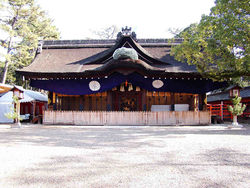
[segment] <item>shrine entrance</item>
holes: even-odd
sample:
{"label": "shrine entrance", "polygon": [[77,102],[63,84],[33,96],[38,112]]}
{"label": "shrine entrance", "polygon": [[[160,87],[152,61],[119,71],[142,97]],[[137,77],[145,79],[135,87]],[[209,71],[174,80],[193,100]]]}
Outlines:
{"label": "shrine entrance", "polygon": [[115,111],[142,111],[142,93],[141,91],[135,92],[137,91],[129,91],[131,92],[125,91],[127,92],[114,91],[112,95],[113,107],[112,109]]}

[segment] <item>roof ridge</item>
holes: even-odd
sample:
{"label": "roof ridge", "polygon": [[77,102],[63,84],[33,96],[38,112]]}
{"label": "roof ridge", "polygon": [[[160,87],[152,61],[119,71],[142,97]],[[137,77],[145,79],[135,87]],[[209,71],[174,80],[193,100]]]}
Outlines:
{"label": "roof ridge", "polygon": [[[113,45],[118,41],[115,39],[84,39],[80,40],[49,40],[39,41],[43,43],[43,46],[49,47],[50,46],[80,46],[78,47],[84,46],[97,45],[95,46],[106,45]],[[179,38],[177,39],[173,39],[155,38],[150,38],[146,39],[137,39],[137,43],[145,45],[150,45],[173,44],[177,43],[176,44],[183,42],[183,39]]]}

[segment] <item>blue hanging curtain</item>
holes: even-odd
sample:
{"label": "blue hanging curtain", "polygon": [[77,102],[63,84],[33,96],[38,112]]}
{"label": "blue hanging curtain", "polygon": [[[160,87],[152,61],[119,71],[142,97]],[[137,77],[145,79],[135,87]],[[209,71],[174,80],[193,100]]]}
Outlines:
{"label": "blue hanging curtain", "polygon": [[[136,86],[138,86],[149,91],[175,92],[182,93],[188,93],[203,94],[210,91],[226,86],[226,82],[214,82],[211,80],[199,79],[193,80],[195,79],[186,80],[188,79],[160,79],[163,83],[163,87],[157,88],[153,87],[152,83],[154,80],[158,80],[158,78],[145,78],[141,75],[137,73],[133,73],[129,75],[124,75],[117,73],[115,73],[106,78],[94,79],[69,79],[47,80],[31,80],[30,86],[53,92],[62,94],[71,95],[83,95],[96,93],[105,91],[110,90],[115,87],[126,81],[126,80]],[[94,80],[100,83],[100,89],[96,91],[92,91],[89,86],[89,83]]]}

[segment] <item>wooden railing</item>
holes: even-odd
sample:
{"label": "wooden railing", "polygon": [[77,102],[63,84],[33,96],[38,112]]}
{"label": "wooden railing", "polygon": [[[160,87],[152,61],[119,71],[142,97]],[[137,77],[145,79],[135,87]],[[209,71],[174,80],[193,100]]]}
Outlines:
{"label": "wooden railing", "polygon": [[109,111],[111,112],[103,111],[45,111],[44,116],[43,123],[45,124],[78,125],[160,125],[206,125],[211,123],[210,112],[208,111],[201,111],[197,112],[191,111],[170,111],[158,112],[136,111],[132,112],[116,111]]}
{"label": "wooden railing", "polygon": [[226,104],[209,104],[208,103],[207,108],[210,112],[212,117],[213,116],[217,116],[221,118],[221,120],[228,119],[232,119],[232,114],[230,113],[228,109],[228,105]]}
{"label": "wooden railing", "polygon": [[[232,104],[209,104],[208,103],[207,108],[210,112],[212,117],[213,116],[217,116],[221,118],[221,120],[228,120],[233,119],[233,117],[231,113],[228,109],[228,106]],[[246,109],[240,117],[248,117],[249,119],[250,115],[249,110],[248,112]],[[246,105],[248,105],[247,103]]]}

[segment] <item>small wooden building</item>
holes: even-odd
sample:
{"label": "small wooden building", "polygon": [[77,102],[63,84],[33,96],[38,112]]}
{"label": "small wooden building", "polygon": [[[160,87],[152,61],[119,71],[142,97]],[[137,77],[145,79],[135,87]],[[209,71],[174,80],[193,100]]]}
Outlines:
{"label": "small wooden building", "polygon": [[[50,111],[45,112],[44,123],[88,124],[140,124],[147,125],[152,124],[156,125],[165,124],[208,124],[210,120],[209,112],[206,112],[206,92],[216,89],[224,84],[207,79],[201,77],[195,67],[175,60],[170,54],[171,47],[182,42],[181,38],[171,41],[163,39],[137,39],[135,33],[126,27],[118,35],[116,40],[72,40],[44,41],[37,54],[32,64],[18,71],[25,79],[30,80],[30,86],[50,91],[49,92],[49,98],[51,102],[49,106]],[[192,122],[193,116],[179,114],[187,112],[197,116],[199,120]],[[205,123],[200,121],[200,113],[206,113],[207,119]],[[158,117],[155,122],[151,122],[150,113]],[[142,119],[131,123],[129,117]],[[164,116],[168,113],[168,117],[175,118],[172,122]],[[68,122],[65,114],[71,112]],[[111,120],[120,116],[126,118]],[[98,112],[100,121],[96,121]],[[177,117],[183,116],[184,119],[178,119]],[[56,120],[56,116],[62,117]],[[161,121],[159,113],[163,119]]]}
{"label": "small wooden building", "polygon": [[[47,108],[48,99],[46,95],[36,91],[28,90],[24,90],[24,98],[20,100],[21,105],[20,108],[20,113],[22,116],[24,120],[32,122],[33,123],[41,123],[42,121],[44,109],[45,111]],[[26,120],[25,117],[26,119],[28,114],[28,119]]]}
{"label": "small wooden building", "polygon": [[246,109],[245,110],[241,116],[242,117],[249,120],[250,118],[250,87],[241,88],[237,87],[232,87],[232,86],[222,91],[214,92],[208,95],[208,100],[207,98],[208,104],[208,109],[211,113],[211,115],[220,117],[221,120],[232,120],[233,118],[232,114],[230,113],[228,109],[228,105],[232,105],[232,103],[231,99],[236,95],[233,94],[236,94],[240,96],[242,98],[241,103],[245,104],[246,105]]}
{"label": "small wooden building", "polygon": [[13,123],[13,120],[9,119],[4,115],[12,110],[10,108],[14,108],[13,99],[13,95],[15,95],[19,97],[20,107],[20,113],[22,120],[23,121],[36,123],[37,122],[41,122],[42,120],[44,110],[47,108],[48,99],[46,95],[39,92],[34,91],[25,89],[20,86],[11,86],[10,87],[9,91],[4,93],[0,93],[0,123]]}

